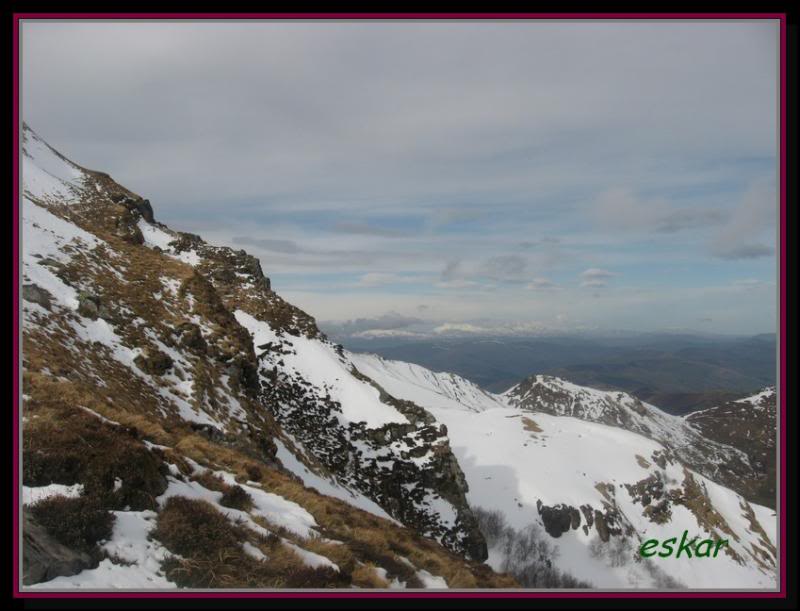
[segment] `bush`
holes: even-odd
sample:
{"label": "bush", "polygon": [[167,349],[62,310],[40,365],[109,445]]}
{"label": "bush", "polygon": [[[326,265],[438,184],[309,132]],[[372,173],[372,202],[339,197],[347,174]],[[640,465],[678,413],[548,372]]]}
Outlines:
{"label": "bush", "polygon": [[[95,498],[108,508],[140,510],[156,508],[155,497],[163,493],[167,485],[161,460],[157,453],[149,451],[139,439],[137,429],[110,425],[78,410],[60,414],[58,420],[38,422],[30,427],[23,438],[23,484],[31,486],[41,486],[53,483],[68,485],[79,483],[84,484],[84,495]],[[121,487],[115,490],[116,480],[121,481]]]}
{"label": "bush", "polygon": [[182,556],[197,558],[213,558],[228,549],[237,548],[240,541],[246,539],[246,535],[242,527],[234,524],[225,516],[206,501],[189,499],[182,497],[170,497],[159,514],[153,537],[159,540],[171,551]]}
{"label": "bush", "polygon": [[95,552],[98,541],[110,538],[112,533],[115,516],[110,512],[102,508],[95,499],[85,497],[71,498],[60,496],[54,496],[40,501],[30,506],[30,511],[33,516],[47,531],[50,535],[70,549],[91,553]]}
{"label": "bush", "polygon": [[553,564],[559,552],[548,540],[548,536],[541,527],[534,523],[519,531],[509,527],[502,513],[477,508],[472,510],[476,517],[479,527],[487,542],[489,548],[498,550],[502,558],[500,569],[512,575],[525,587],[550,588],[592,588],[591,584],[582,581],[557,569]]}
{"label": "bush", "polygon": [[249,511],[253,505],[252,497],[241,487],[236,485],[228,488],[223,494],[220,500],[220,504],[227,507],[243,511]]}

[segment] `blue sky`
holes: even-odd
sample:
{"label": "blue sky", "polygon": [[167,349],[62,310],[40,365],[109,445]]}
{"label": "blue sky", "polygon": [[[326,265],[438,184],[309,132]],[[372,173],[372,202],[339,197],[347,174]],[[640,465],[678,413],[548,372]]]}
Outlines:
{"label": "blue sky", "polygon": [[116,180],[151,199],[161,222],[257,254],[277,291],[325,322],[360,319],[359,329],[478,324],[556,328],[622,328],[647,331],[681,328],[718,333],[755,333],[775,330],[777,23],[612,23],[250,23],[25,24],[23,28],[23,114],[32,127],[63,153],[86,166],[108,171]]}

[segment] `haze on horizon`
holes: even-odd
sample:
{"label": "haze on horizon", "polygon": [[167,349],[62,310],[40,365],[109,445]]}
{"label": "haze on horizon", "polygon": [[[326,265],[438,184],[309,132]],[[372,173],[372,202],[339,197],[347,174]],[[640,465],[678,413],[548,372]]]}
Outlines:
{"label": "haze on horizon", "polygon": [[153,202],[157,221],[257,255],[277,292],[323,321],[348,321],[350,330],[468,327],[658,330],[680,328],[712,333],[750,334],[776,331],[776,258],[778,22],[677,23],[463,22],[23,23],[22,54],[23,118],[50,144],[77,163],[104,171]]}

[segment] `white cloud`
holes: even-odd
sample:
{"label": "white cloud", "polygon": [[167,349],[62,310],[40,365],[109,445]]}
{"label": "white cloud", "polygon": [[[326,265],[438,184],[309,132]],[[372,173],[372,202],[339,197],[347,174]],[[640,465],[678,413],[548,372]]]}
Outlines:
{"label": "white cloud", "polygon": [[582,280],[580,286],[586,288],[601,288],[608,285],[608,280],[618,275],[617,273],[599,268],[589,268],[581,273],[580,277]]}
{"label": "white cloud", "polygon": [[753,183],[745,193],[728,221],[715,236],[711,243],[711,251],[715,256],[725,259],[750,259],[769,256],[774,253],[775,236],[773,232],[775,228],[777,201],[777,193],[771,180],[760,180]]}

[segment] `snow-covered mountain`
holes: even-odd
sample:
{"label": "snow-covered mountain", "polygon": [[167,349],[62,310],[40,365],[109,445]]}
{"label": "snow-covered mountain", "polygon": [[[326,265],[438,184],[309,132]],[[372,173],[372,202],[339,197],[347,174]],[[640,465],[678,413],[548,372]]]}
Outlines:
{"label": "snow-covered mountain", "polygon": [[748,498],[752,498],[761,478],[752,465],[746,452],[736,447],[703,435],[683,417],[671,415],[627,393],[618,391],[605,391],[578,385],[556,377],[534,374],[501,395],[510,405],[522,409],[562,416],[567,416],[620,428],[642,435],[658,442],[677,456],[685,464],[700,473],[735,490]]}
{"label": "snow-covered mountain", "polygon": [[[209,245],[198,236],[174,231],[157,221],[149,201],[117,184],[111,177],[70,162],[25,126],[23,133],[22,271],[23,357],[23,569],[25,582],[39,588],[180,587],[517,587],[521,585],[609,587],[772,587],[775,582],[775,513],[729,490],[725,465],[749,465],[749,454],[702,432],[702,418],[675,419],[622,393],[604,393],[558,380],[533,378],[502,395],[494,395],[455,375],[348,351],[328,340],[312,317],[275,294],[257,259],[243,251]],[[679,537],[683,533],[729,540],[730,546],[715,560],[641,559],[636,548],[647,538]]]}
{"label": "snow-covered mountain", "polygon": [[[775,577],[777,521],[773,510],[755,504],[690,467],[669,444],[670,434],[700,436],[674,418],[621,393],[608,393],[576,386],[562,380],[537,378],[553,390],[553,402],[545,402],[545,393],[536,388],[537,403],[519,407],[520,394],[512,391],[463,406],[450,397],[470,393],[472,383],[446,373],[447,392],[440,392],[439,375],[405,363],[353,354],[355,365],[365,367],[376,382],[399,397],[418,401],[446,426],[451,444],[469,483],[468,500],[473,507],[498,513],[516,540],[537,529],[548,533],[553,561],[562,571],[598,587],[731,587],[774,587]],[[695,562],[667,559],[643,560],[637,553],[641,541],[679,536],[685,531],[701,538],[728,538],[731,550],[698,570]],[[510,570],[515,563],[501,543],[491,547],[489,563],[499,570]],[[627,429],[634,422],[641,432]],[[653,438],[663,434],[664,442]],[[574,396],[566,403],[567,392]]]}
{"label": "snow-covered mountain", "polygon": [[[43,582],[42,587],[116,587],[133,584],[262,587],[505,586],[516,583],[478,562],[486,558],[486,546],[465,496],[466,483],[443,428],[426,410],[383,392],[316,328],[315,320],[274,293],[257,260],[243,251],[208,245],[198,236],[174,231],[156,221],[151,203],[103,174],[72,163],[24,125],[22,166],[23,428],[23,482],[29,505],[23,561],[26,583]],[[186,526],[186,535],[205,528],[205,522],[216,524],[218,538],[199,551],[173,534]],[[213,577],[202,568],[218,542],[221,556],[233,558],[231,567],[214,566]]]}

